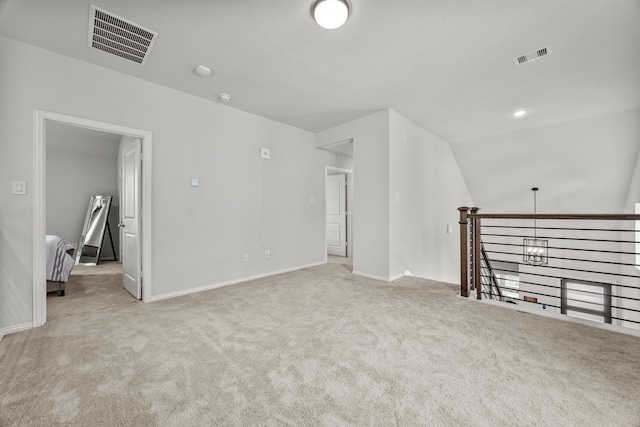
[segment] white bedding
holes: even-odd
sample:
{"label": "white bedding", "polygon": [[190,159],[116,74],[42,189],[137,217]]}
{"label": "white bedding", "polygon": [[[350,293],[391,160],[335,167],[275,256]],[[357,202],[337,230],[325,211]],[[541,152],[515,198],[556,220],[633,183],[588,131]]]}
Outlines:
{"label": "white bedding", "polygon": [[73,246],[58,236],[50,235],[46,235],[46,280],[62,282],[67,282],[71,271],[75,263],[73,256],[72,256],[75,249]]}

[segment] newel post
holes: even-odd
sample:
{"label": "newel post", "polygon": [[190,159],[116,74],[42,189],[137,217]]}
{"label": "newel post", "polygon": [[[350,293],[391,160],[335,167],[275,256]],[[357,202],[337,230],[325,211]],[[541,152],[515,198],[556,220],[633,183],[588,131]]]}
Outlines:
{"label": "newel post", "polygon": [[469,252],[468,245],[468,207],[459,207],[458,209],[460,213],[460,264],[461,284],[460,293],[462,297],[469,297],[468,282],[468,256]]}
{"label": "newel post", "polygon": [[475,215],[471,218],[472,224],[472,248],[473,270],[472,274],[473,280],[473,286],[475,287],[477,300],[481,299],[482,286],[481,267],[481,221],[479,217],[475,216],[478,212],[481,209],[473,206],[470,210],[470,214]]}

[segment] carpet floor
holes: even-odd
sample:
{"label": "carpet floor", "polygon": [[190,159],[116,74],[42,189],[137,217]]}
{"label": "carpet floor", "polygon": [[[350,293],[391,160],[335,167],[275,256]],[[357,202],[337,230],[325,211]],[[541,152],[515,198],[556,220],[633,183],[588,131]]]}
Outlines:
{"label": "carpet floor", "polygon": [[88,311],[75,311],[50,317],[45,326],[4,336],[0,344],[0,425],[7,426],[218,426],[541,426],[640,426],[640,338],[461,299],[453,285],[410,277],[387,283],[352,275],[347,260],[333,257],[328,264],[154,303],[123,302]]}

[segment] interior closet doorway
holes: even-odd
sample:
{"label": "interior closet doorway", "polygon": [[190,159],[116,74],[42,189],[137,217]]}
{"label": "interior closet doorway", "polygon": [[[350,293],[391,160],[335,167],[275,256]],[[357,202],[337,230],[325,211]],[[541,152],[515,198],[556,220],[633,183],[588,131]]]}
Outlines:
{"label": "interior closet doorway", "polygon": [[[151,149],[152,135],[150,131],[141,130],[108,123],[43,111],[37,110],[34,112],[35,118],[34,153],[35,161],[33,183],[34,205],[33,262],[33,326],[43,325],[46,321],[46,251],[44,243],[47,230],[47,195],[46,191],[47,169],[47,145],[48,127],[54,129],[64,126],[78,127],[77,132],[93,131],[115,135],[114,138],[130,137],[140,139],[140,156],[138,156],[141,172],[137,185],[139,190],[139,212],[150,212],[151,204],[151,179],[152,163]],[[140,250],[139,258],[136,262],[136,272],[142,284],[142,277],[145,277],[145,285],[141,290],[142,302],[151,301],[152,287],[150,267],[151,263],[151,218],[148,214],[146,219],[140,221],[138,233]],[[114,225],[120,223],[116,217]],[[116,175],[120,172],[116,166]]]}
{"label": "interior closet doorway", "polygon": [[354,251],[353,230],[354,226],[353,219],[353,188],[354,176],[353,172],[354,156],[354,139],[347,139],[323,146],[318,148],[330,152],[329,164],[325,168],[324,204],[325,208],[325,232],[326,252],[327,256],[332,255],[352,258]]}
{"label": "interior closet doorway", "polygon": [[349,211],[352,208],[349,199],[350,193],[349,188],[351,180],[351,171],[343,169],[331,167],[327,167],[325,179],[325,196],[326,234],[327,255],[347,257],[350,253],[349,249],[351,245],[351,231]]}

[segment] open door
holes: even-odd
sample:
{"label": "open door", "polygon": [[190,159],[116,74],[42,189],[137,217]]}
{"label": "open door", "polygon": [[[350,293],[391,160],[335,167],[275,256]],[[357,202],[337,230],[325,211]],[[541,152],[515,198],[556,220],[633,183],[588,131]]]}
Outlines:
{"label": "open door", "polygon": [[326,203],[327,225],[326,234],[327,242],[327,254],[347,257],[347,246],[346,187],[346,174],[338,174],[326,177]]}
{"label": "open door", "polygon": [[139,184],[141,179],[141,140],[137,138],[123,144],[120,154],[121,176],[121,216],[118,226],[122,229],[121,238],[123,273],[123,287],[137,299],[141,299],[141,245],[140,235],[141,225]]}

